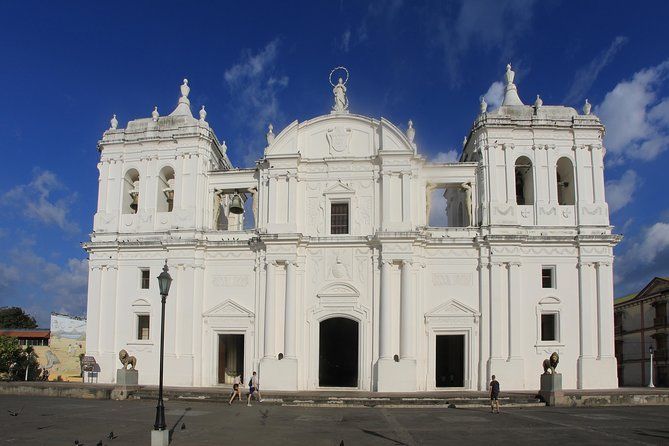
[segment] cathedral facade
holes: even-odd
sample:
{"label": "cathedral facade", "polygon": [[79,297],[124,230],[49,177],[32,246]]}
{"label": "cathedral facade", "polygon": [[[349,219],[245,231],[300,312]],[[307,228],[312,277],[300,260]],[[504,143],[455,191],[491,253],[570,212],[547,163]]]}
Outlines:
{"label": "cathedral facade", "polygon": [[156,278],[166,262],[173,280],[165,311],[165,385],[203,387],[225,385],[241,374],[246,381],[257,370],[263,390],[349,389],[380,391],[485,390],[493,373],[507,390],[538,389],[543,359],[558,351],[564,388],[617,388],[617,370],[614,349],[612,251],[620,237],[612,233],[604,190],[604,127],[586,103],[581,114],[571,107],[522,104],[510,65],[507,69],[504,103],[492,112],[483,101],[456,163],[431,163],[418,152],[412,122],[403,130],[387,120],[357,115],[349,110],[346,81],[332,82],[334,105],[329,113],[303,122],[295,121],[275,135],[270,125],[263,154],[253,168],[236,169],[208,123],[204,107],[193,117],[186,80],[176,108],[170,115],[136,119],[120,129],[115,116],[99,143],[99,197],[90,241],[83,245],[89,254],[87,352],[100,364],[99,382],[115,382],[120,349],[136,357],[140,384],[158,383],[161,306]]}

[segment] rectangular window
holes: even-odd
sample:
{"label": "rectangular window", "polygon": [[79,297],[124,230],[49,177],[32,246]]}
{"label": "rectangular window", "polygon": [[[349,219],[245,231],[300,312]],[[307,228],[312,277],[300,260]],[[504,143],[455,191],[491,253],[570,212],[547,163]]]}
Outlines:
{"label": "rectangular window", "polygon": [[542,288],[555,288],[555,268],[551,266],[552,267],[547,267],[543,266],[542,269]]}
{"label": "rectangular window", "polygon": [[348,203],[331,203],[331,234],[349,234],[349,207]]}
{"label": "rectangular window", "polygon": [[541,314],[541,341],[557,341],[557,314],[553,313],[549,314]]}
{"label": "rectangular window", "polygon": [[141,289],[149,289],[150,285],[150,269],[141,269],[141,278],[140,285]]}
{"label": "rectangular window", "polygon": [[137,340],[149,340],[149,325],[150,319],[149,315],[138,315],[137,318],[138,329],[137,330]]}

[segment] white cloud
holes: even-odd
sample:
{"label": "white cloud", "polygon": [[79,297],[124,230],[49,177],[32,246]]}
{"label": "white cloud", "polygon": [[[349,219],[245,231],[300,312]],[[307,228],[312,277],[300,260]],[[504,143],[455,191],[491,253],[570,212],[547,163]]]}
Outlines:
{"label": "white cloud", "polygon": [[459,153],[456,149],[452,149],[445,152],[438,152],[432,159],[433,162],[440,163],[451,163],[459,161]]}
{"label": "white cloud", "polygon": [[488,111],[492,111],[500,107],[503,101],[504,97],[504,91],[505,87],[503,82],[499,81],[495,81],[489,88],[487,92],[483,96],[485,100],[488,105]]}
{"label": "white cloud", "polygon": [[621,295],[639,289],[647,283],[653,276],[666,276],[669,272],[669,223],[660,221],[646,228],[632,240],[628,241],[628,248],[616,257],[615,268],[615,283],[624,289],[624,293],[617,293]]}
{"label": "white cloud", "polygon": [[458,3],[450,2],[439,2],[435,4],[436,11],[431,8],[426,19],[428,38],[443,53],[449,72],[452,84],[457,85],[461,82],[459,69],[461,57],[475,46],[484,50],[497,50],[502,61],[507,62],[513,57],[517,41],[529,27],[533,14],[533,10],[536,0],[462,0]]}
{"label": "white cloud", "polygon": [[[78,225],[69,218],[70,205],[76,201],[77,193],[69,191],[60,181],[53,172],[46,170],[35,170],[33,179],[29,184],[15,186],[0,197],[0,203],[19,210],[27,218],[43,223],[56,225],[64,231],[70,233],[75,233],[79,231]],[[60,198],[53,198],[54,192],[60,193]]]}
{"label": "white cloud", "polygon": [[583,67],[576,72],[572,85],[564,100],[565,103],[571,104],[583,99],[588,90],[592,85],[603,69],[612,61],[616,54],[628,40],[625,36],[617,36],[608,48],[603,51],[592,60],[587,66]]}
{"label": "white cloud", "polygon": [[348,29],[342,34],[341,40],[339,46],[344,52],[348,52],[350,47],[351,35],[351,31],[352,30]]}
{"label": "white cloud", "polygon": [[649,161],[655,158],[669,146],[669,97],[657,98],[661,87],[665,85],[669,70],[669,60],[656,66],[644,69],[635,73],[632,79],[620,82],[605,97],[602,103],[593,110],[607,127],[605,139],[607,154],[612,158],[612,163],[619,163],[623,160],[638,159]]}
{"label": "white cloud", "polygon": [[242,56],[240,62],[231,67],[224,72],[224,79],[231,92],[231,97],[229,105],[238,127],[247,133],[237,141],[241,147],[244,163],[249,166],[262,155],[261,150],[264,145],[264,136],[268,124],[277,122],[281,117],[278,94],[289,85],[289,77],[275,72],[275,63],[278,56],[279,40],[275,39],[267,44],[264,48],[256,53],[245,51]]}
{"label": "white cloud", "polygon": [[55,311],[78,316],[85,315],[86,309],[88,274],[88,260],[71,258],[61,265],[48,260],[34,252],[30,244],[22,243],[10,250],[6,258],[8,263],[0,263],[0,305],[12,305],[21,306],[37,318],[41,326],[48,325],[49,316],[51,311]]}
{"label": "white cloud", "polygon": [[625,172],[620,179],[607,181],[605,185],[606,191],[606,200],[609,205],[610,212],[613,213],[621,209],[632,201],[634,193],[639,185],[638,177],[635,171],[630,169]]}

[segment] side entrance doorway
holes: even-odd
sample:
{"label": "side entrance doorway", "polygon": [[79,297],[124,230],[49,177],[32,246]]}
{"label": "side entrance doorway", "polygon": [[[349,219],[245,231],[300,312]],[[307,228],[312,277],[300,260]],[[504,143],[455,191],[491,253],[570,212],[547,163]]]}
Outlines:
{"label": "side entrance doorway", "polygon": [[359,324],[354,320],[340,317],[336,317],[321,321],[319,327],[319,387],[358,387],[358,368],[359,356],[358,352]]}
{"label": "side entrance doorway", "polygon": [[232,384],[235,376],[243,375],[244,371],[244,335],[240,334],[218,334],[218,377],[217,382],[220,384]]}
{"label": "side entrance doorway", "polygon": [[436,335],[436,364],[435,371],[436,387],[441,388],[453,387],[458,388],[464,387],[465,365],[464,361],[465,357],[465,335]]}

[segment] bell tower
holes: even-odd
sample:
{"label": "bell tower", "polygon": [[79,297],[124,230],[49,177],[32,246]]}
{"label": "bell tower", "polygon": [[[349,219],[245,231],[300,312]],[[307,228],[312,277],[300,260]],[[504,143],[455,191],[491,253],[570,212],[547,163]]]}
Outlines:
{"label": "bell tower", "polygon": [[167,116],[161,116],[155,106],[150,118],[142,118],[130,121],[125,128],[120,128],[115,114],[98,145],[101,156],[98,166],[100,172],[98,206],[94,219],[94,233],[140,233],[168,231],[188,231],[208,229],[211,225],[213,208],[207,189],[208,172],[212,170],[226,170],[232,167],[226,153],[226,144],[220,144],[206,119],[207,113],[203,105],[197,119],[192,115],[189,97],[190,90],[188,80],[184,78],[176,108]]}

